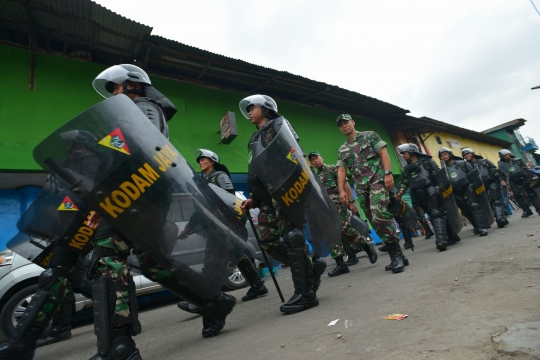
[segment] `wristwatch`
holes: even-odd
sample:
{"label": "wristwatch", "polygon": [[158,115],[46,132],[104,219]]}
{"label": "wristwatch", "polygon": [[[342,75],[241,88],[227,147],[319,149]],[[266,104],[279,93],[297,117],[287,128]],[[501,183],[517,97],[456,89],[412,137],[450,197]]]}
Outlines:
{"label": "wristwatch", "polygon": [[355,199],[349,199],[348,202],[350,203],[354,203],[355,201]]}
{"label": "wristwatch", "polygon": [[384,170],[384,175],[388,175],[393,173],[392,172],[391,170]]}

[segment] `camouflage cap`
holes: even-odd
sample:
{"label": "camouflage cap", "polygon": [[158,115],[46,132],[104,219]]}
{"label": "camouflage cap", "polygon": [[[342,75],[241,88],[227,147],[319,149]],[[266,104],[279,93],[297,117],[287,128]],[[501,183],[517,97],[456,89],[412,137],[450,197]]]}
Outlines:
{"label": "camouflage cap", "polygon": [[340,121],[349,121],[353,120],[352,117],[348,114],[342,114],[337,117],[336,122],[338,125],[339,126]]}
{"label": "camouflage cap", "polygon": [[320,156],[320,153],[316,150],[311,151],[308,155],[308,159],[311,160],[311,157],[314,156]]}

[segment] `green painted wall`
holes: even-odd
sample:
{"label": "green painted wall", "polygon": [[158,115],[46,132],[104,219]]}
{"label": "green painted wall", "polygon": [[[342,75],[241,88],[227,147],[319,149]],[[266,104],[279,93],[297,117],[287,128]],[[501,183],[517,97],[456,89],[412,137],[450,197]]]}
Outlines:
{"label": "green painted wall", "polygon": [[513,137],[510,137],[506,129],[500,129],[486,134],[512,143],[511,148],[507,150],[509,150],[516,156],[520,158],[526,162],[528,161],[528,159],[524,159],[522,154],[520,150],[517,145],[516,145]]}
{"label": "green painted wall", "polygon": [[[40,169],[32,157],[32,150],[41,140],[70,119],[102,99],[92,88],[91,81],[105,66],[93,63],[42,54],[36,56],[36,85],[33,91],[28,90],[29,64],[29,51],[0,45],[0,55],[4,70],[3,85],[0,89],[0,171],[31,171]],[[233,173],[247,173],[247,143],[255,128],[248,120],[244,119],[238,108],[239,101],[248,94],[230,92],[154,77],[153,85],[169,97],[180,110],[169,123],[171,143],[194,165],[192,154],[196,148],[207,148],[216,152]],[[345,139],[334,122],[339,113],[320,108],[315,108],[278,101],[279,112],[292,123],[300,137],[302,147],[306,153],[314,149],[319,150],[327,163],[335,163],[338,149]],[[239,136],[229,145],[218,145],[221,137],[216,133],[219,129],[219,121],[227,111],[234,111],[237,119]],[[387,143],[391,144],[390,137],[381,124],[371,120],[356,118],[356,130],[372,130],[378,132]],[[393,146],[388,146],[395,174],[400,174],[400,167]]]}

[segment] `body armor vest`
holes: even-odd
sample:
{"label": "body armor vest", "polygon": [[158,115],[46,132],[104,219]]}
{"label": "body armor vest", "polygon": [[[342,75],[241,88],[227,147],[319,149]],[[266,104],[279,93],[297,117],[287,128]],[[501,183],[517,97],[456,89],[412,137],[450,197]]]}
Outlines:
{"label": "body armor vest", "polygon": [[456,194],[461,195],[465,193],[466,189],[469,184],[466,173],[463,168],[463,161],[456,161],[451,165],[447,165],[447,169],[450,181],[454,190]]}
{"label": "body armor vest", "polygon": [[484,184],[491,182],[493,182],[495,180],[491,174],[489,172],[486,165],[483,161],[479,160],[477,160],[476,163],[477,166],[481,177]]}
{"label": "body armor vest", "polygon": [[421,161],[417,161],[417,162],[409,164],[404,168],[409,184],[409,189],[412,191],[419,189],[424,188],[431,185],[431,180],[430,175],[427,169],[426,169]]}
{"label": "body armor vest", "polygon": [[522,181],[525,176],[525,174],[517,162],[513,160],[508,163],[509,174],[510,180],[517,182],[518,181]]}

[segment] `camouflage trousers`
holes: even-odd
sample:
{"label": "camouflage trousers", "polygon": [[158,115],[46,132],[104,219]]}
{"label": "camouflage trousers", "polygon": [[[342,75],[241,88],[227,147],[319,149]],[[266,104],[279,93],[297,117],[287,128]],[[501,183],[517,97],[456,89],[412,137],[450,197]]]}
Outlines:
{"label": "camouflage trousers", "polygon": [[60,266],[61,273],[53,283],[49,292],[49,296],[38,313],[34,322],[34,326],[44,327],[46,326],[58,308],[62,303],[65,297],[69,294],[73,293],[73,289],[69,277],[74,272],[74,266],[70,265]]}
{"label": "camouflage trousers", "polygon": [[332,258],[334,259],[338,257],[346,255],[343,244],[343,240],[347,241],[352,244],[357,244],[363,248],[367,245],[366,240],[352,227],[351,222],[351,216],[348,210],[347,206],[342,204],[339,199],[339,195],[333,194],[330,198],[338,213],[342,222],[342,229],[340,241],[336,245],[332,250],[331,253]]}
{"label": "camouflage trousers", "polygon": [[396,232],[396,229],[392,221],[393,215],[388,209],[389,201],[390,203],[389,193],[385,186],[381,181],[380,183],[372,184],[367,191],[363,189],[358,189],[357,191],[362,209],[372,224],[376,232],[384,243],[391,243],[398,242],[399,238]]}
{"label": "camouflage trousers", "polygon": [[511,181],[510,185],[513,193],[514,197],[520,206],[525,212],[531,206],[533,206],[537,212],[540,212],[540,200],[538,196],[535,191],[528,186],[523,184],[517,184]]}
{"label": "camouflage trousers", "polygon": [[[260,207],[260,212],[258,218],[258,231],[260,235],[262,249],[282,263],[289,265],[288,253],[286,247],[280,244],[280,238],[290,231],[296,228],[296,227],[285,213],[280,208],[278,203],[274,199],[271,204],[262,203]],[[312,276],[312,258],[308,254],[306,245],[306,257],[308,261],[308,275]]]}

